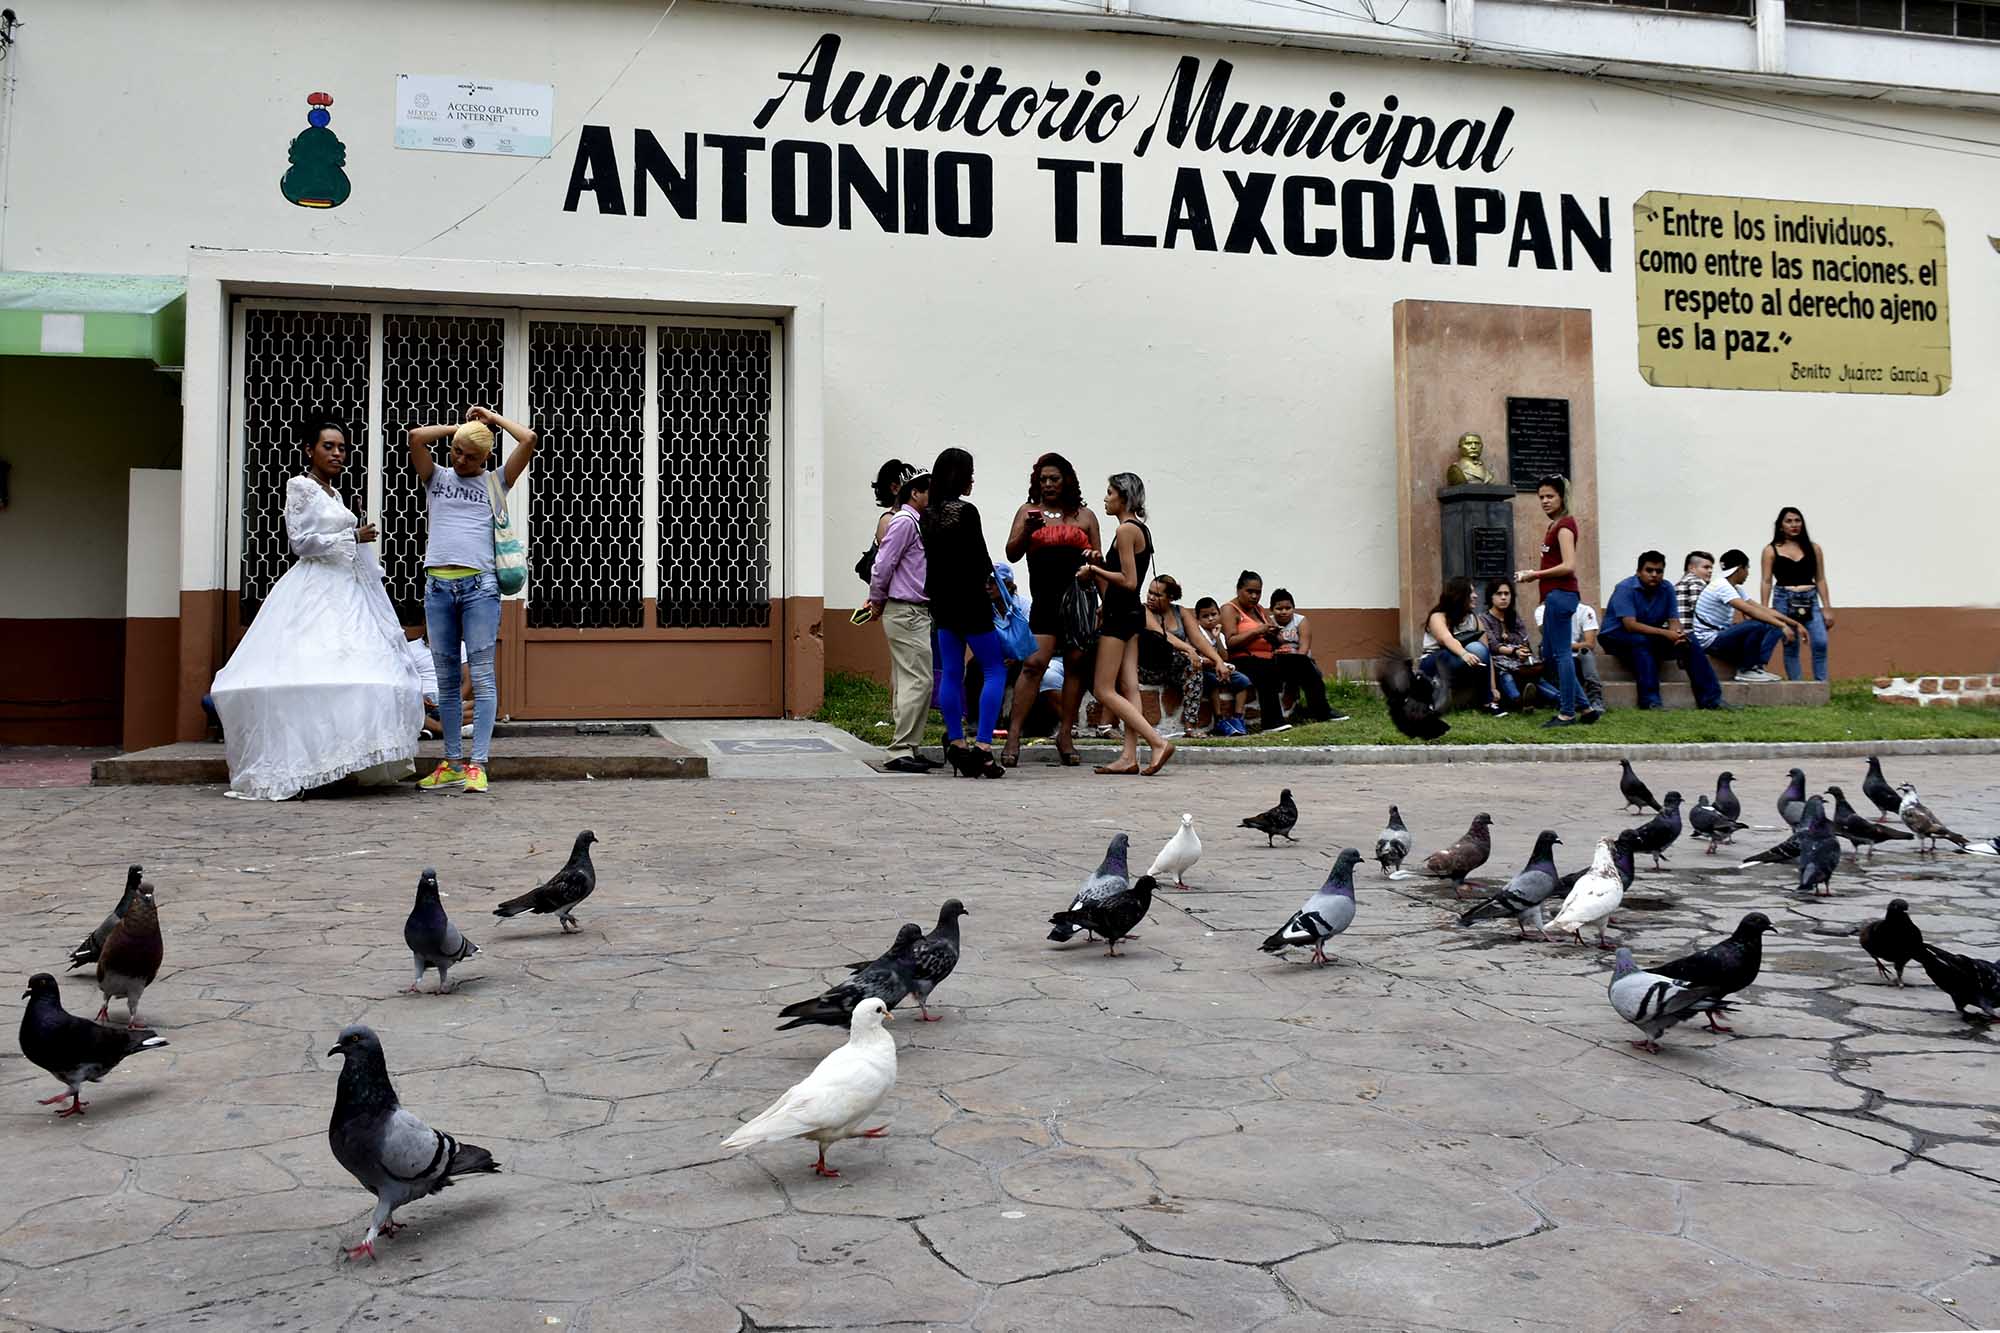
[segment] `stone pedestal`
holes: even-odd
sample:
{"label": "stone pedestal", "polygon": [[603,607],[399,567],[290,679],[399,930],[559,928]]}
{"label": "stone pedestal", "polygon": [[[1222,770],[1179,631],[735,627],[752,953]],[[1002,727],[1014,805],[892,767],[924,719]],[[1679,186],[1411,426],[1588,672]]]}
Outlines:
{"label": "stone pedestal", "polygon": [[1506,485],[1466,484],[1442,488],[1436,495],[1440,509],[1439,530],[1440,582],[1463,576],[1475,585],[1475,605],[1483,605],[1485,589],[1494,581],[1508,580],[1519,566],[1514,563],[1514,490]]}
{"label": "stone pedestal", "polygon": [[[1509,476],[1507,400],[1512,397],[1568,400],[1572,509],[1581,529],[1579,575],[1585,600],[1598,599],[1594,413],[1591,318],[1588,310],[1409,300],[1393,307],[1398,476],[1399,623],[1404,653],[1413,653],[1421,638],[1423,617],[1435,600],[1444,577],[1445,470],[1457,458],[1457,440],[1468,431],[1484,437],[1486,465],[1501,479]],[[1492,505],[1511,495],[1513,547],[1507,570],[1540,565],[1539,547],[1547,525],[1533,494],[1502,486],[1500,494],[1479,498]],[[1523,589],[1525,606],[1538,600],[1533,589]]]}

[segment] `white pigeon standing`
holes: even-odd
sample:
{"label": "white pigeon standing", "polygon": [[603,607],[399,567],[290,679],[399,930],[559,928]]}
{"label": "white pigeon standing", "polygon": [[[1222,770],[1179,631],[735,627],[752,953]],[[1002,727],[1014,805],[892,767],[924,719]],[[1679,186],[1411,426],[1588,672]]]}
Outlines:
{"label": "white pigeon standing", "polygon": [[864,1130],[858,1126],[878,1108],[896,1082],[896,1047],[882,1024],[893,1019],[881,998],[864,998],[853,1010],[847,1043],[828,1054],[805,1079],[792,1087],[771,1106],[725,1139],[720,1146],[731,1151],[792,1138],[809,1138],[820,1145],[814,1173],[829,1179],[840,1174],[826,1165],[826,1148],[830,1143],[858,1137],[873,1138],[884,1135],[887,1125]]}
{"label": "white pigeon standing", "polygon": [[1594,853],[1591,868],[1571,889],[1555,919],[1550,923],[1552,930],[1573,935],[1578,943],[1582,943],[1582,928],[1596,925],[1599,947],[1608,950],[1617,947],[1604,939],[1604,927],[1623,900],[1623,883],[1613,862],[1611,840],[1600,839]]}
{"label": "white pigeon standing", "polygon": [[1159,852],[1148,873],[1157,879],[1170,875],[1177,888],[1185,889],[1184,873],[1196,864],[1202,854],[1202,846],[1193,826],[1192,813],[1182,813],[1180,827]]}

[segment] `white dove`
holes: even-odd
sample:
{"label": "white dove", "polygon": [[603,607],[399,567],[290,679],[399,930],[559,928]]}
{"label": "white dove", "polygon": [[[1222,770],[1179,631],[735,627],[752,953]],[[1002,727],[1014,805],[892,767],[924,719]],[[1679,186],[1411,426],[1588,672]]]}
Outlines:
{"label": "white dove", "polygon": [[1202,853],[1201,843],[1193,827],[1192,813],[1183,813],[1180,827],[1159,852],[1148,873],[1157,879],[1171,875],[1177,888],[1185,889],[1184,873],[1195,865]]}
{"label": "white dove", "polygon": [[896,1079],[896,1047],[883,1024],[894,1019],[881,999],[869,996],[854,1007],[848,1041],[827,1055],[805,1079],[792,1087],[772,1105],[723,1141],[721,1147],[732,1151],[791,1138],[808,1138],[820,1144],[815,1174],[833,1179],[840,1174],[825,1164],[828,1144],[856,1137],[875,1138],[886,1133],[886,1124],[865,1130],[859,1128],[893,1089]]}
{"label": "white dove", "polygon": [[1575,883],[1551,925],[1553,930],[1573,935],[1578,943],[1582,943],[1582,928],[1592,925],[1597,927],[1599,948],[1609,950],[1617,947],[1605,940],[1603,928],[1623,901],[1623,884],[1613,861],[1610,839],[1599,839],[1590,870]]}

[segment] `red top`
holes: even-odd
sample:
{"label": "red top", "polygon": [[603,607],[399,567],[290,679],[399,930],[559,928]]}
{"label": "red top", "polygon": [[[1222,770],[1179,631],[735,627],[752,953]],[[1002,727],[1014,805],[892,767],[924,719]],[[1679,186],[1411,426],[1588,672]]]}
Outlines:
{"label": "red top", "polygon": [[[1580,547],[1580,532],[1573,517],[1566,515],[1548,527],[1541,550],[1540,569],[1549,569],[1563,563],[1558,534],[1565,527],[1571,532],[1574,547]],[[1539,582],[1541,600],[1545,602],[1552,591],[1563,590],[1580,593],[1580,585],[1573,570],[1570,574],[1555,579],[1544,579]]]}
{"label": "red top", "polygon": [[[1244,612],[1239,604],[1233,600],[1225,605],[1226,609],[1235,609],[1237,620],[1235,630],[1230,630],[1226,622],[1224,626],[1226,633],[1240,632],[1244,627],[1245,622],[1267,625],[1272,623],[1261,603],[1253,613]],[[1275,649],[1268,637],[1259,636],[1242,643],[1232,650],[1231,656],[1270,657],[1274,655]]]}

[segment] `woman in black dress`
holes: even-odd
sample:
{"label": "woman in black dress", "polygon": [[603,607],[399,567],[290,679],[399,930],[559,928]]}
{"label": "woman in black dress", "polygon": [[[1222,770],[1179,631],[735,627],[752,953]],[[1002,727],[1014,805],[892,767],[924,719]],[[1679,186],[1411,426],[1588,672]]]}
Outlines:
{"label": "woman in black dress", "polygon": [[[1006,772],[992,756],[991,740],[1007,685],[1003,641],[995,626],[995,605],[987,589],[993,575],[977,509],[965,497],[972,490],[975,463],[964,449],[948,448],[940,453],[932,469],[930,501],[920,525],[927,563],[927,591],[939,653],[939,701],[947,736],[946,756],[957,775],[999,778]],[[980,667],[977,741],[968,744],[964,735],[965,704],[964,665],[968,649]]]}
{"label": "woman in black dress", "polygon": [[[1084,565],[1077,573],[1078,581],[1097,580],[1103,589],[1101,630],[1096,655],[1093,694],[1119,722],[1124,738],[1119,761],[1093,770],[1101,774],[1156,774],[1172,757],[1175,747],[1146,722],[1141,708],[1138,680],[1138,644],[1145,622],[1141,596],[1153,550],[1145,515],[1144,481],[1128,471],[1111,476],[1104,502],[1104,512],[1119,524],[1101,561]],[[1143,736],[1153,757],[1142,771],[1137,764],[1137,744]]]}
{"label": "woman in black dress", "polygon": [[1084,502],[1075,470],[1062,455],[1050,452],[1037,459],[1031,474],[1027,500],[1017,509],[1005,548],[1009,562],[1026,557],[1031,600],[1030,623],[1037,651],[1022,663],[1015,691],[1008,741],[1001,756],[1004,766],[1015,767],[1025,721],[1037,700],[1044,674],[1057,652],[1063,653],[1065,666],[1061,713],[1054,740],[1064,765],[1080,763],[1072,742],[1072,731],[1085,679],[1084,655],[1076,645],[1062,643],[1060,630],[1064,596],[1089,553],[1097,551],[1101,538],[1097,515]]}

